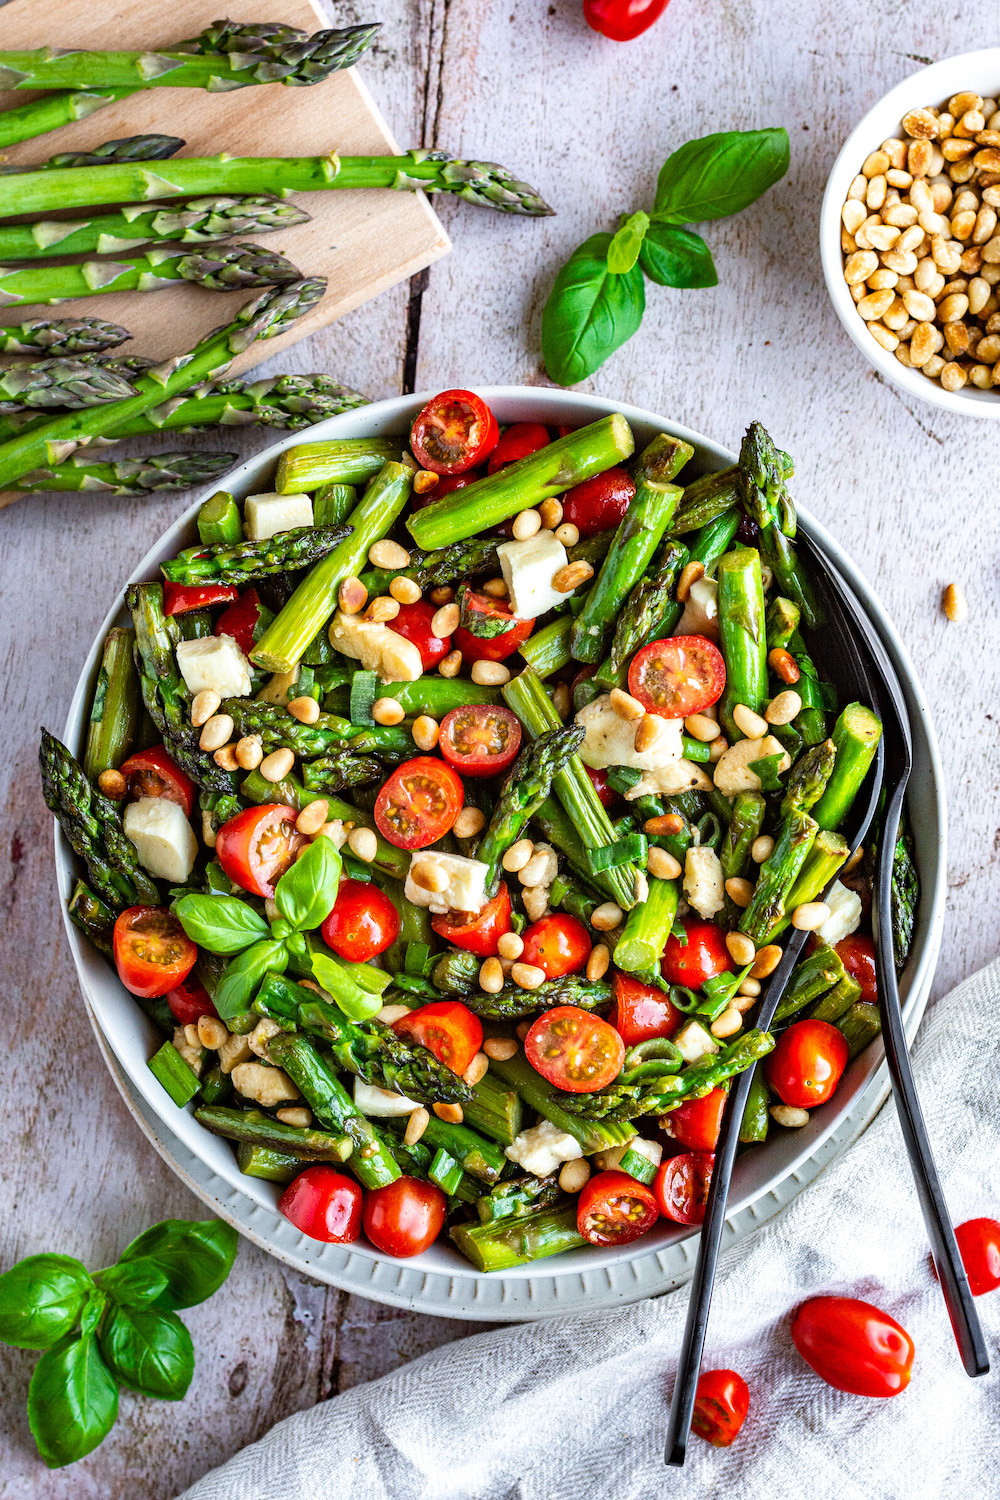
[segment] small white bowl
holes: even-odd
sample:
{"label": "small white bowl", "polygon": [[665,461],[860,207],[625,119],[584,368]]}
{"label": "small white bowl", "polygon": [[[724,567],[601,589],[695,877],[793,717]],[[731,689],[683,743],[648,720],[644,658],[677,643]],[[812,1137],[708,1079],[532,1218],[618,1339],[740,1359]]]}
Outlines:
{"label": "small white bowl", "polygon": [[841,213],[851,183],[868,155],[887,138],[901,135],[901,118],[913,108],[929,105],[938,107],[953,94],[971,88],[986,98],[997,98],[1000,91],[1000,46],[960,54],[919,70],[892,89],[860,122],[847,139],[829,176],[821,211],[820,244],[823,273],[833,305],[845,329],[863,354],[889,381],[914,396],[940,408],[968,416],[1000,420],[1000,388],[985,392],[969,385],[953,393],[914,369],[905,368],[891,353],[883,349],[870,334],[853,301],[843,275],[843,256],[840,245]]}

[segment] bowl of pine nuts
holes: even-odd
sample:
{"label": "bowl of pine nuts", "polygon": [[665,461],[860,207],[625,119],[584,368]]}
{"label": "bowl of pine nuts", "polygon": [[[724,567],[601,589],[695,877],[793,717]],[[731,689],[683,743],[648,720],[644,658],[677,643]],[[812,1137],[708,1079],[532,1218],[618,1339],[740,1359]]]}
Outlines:
{"label": "bowl of pine nuts", "polygon": [[848,334],[881,374],[910,394],[944,409],[984,418],[1000,418],[1000,46],[959,55],[924,68],[892,89],[862,120],[847,139],[829,177],[822,208],[820,238],[824,277],[835,309]]}

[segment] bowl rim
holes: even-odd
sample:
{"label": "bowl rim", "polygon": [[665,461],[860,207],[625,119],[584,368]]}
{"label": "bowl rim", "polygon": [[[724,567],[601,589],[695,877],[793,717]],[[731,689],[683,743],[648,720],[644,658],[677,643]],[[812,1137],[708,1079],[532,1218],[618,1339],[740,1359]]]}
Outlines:
{"label": "bowl rim", "polygon": [[[678,1259],[689,1262],[692,1231],[679,1231],[617,1251],[572,1251],[541,1271],[536,1263],[493,1276],[479,1273],[447,1246],[447,1265],[439,1265],[440,1245],[413,1262],[391,1260],[361,1242],[349,1248],[316,1244],[276,1213],[274,1188],[240,1176],[230,1146],[198,1125],[189,1110],[175,1107],[145,1065],[148,1043],[139,1066],[114,1023],[114,1009],[123,1010],[126,1027],[153,1039],[154,1030],[105,962],[70,921],[64,902],[74,880],[73,857],[56,823],[54,830],[56,868],[70,948],[96,1033],[104,1036],[132,1085],[165,1126],[237,1195],[253,1202],[253,1237],[272,1253],[320,1279],[380,1300],[460,1317],[523,1318],[568,1311],[576,1294],[582,1305],[596,1306],[662,1291],[676,1274]],[[918,1016],[926,1002],[943,927],[946,823],[941,766],[927,704],[904,647],[869,586],[825,530],[800,507],[800,520],[857,589],[899,670],[926,766],[935,843],[922,853],[930,871],[921,869],[923,891],[918,938],[905,986],[907,1012]],[[595,396],[544,387],[476,386],[476,390],[507,420],[584,416],[592,420],[618,410],[635,428],[667,432],[694,443],[699,468],[710,470],[733,462],[736,456],[703,436],[641,408]],[[772,1168],[752,1188],[733,1191],[732,1216],[784,1185],[843,1122],[873,1079],[882,1055],[878,1041],[851,1064],[850,1086],[835,1109],[825,1106],[775,1161],[779,1137],[771,1147]],[[222,487],[241,497],[270,469],[280,452],[305,440],[302,432],[287,434],[197,496],[161,535],[129,575],[129,582],[151,576],[161,558],[176,552],[205,497]],[[308,430],[307,441],[343,436],[360,422],[370,431],[398,429],[434,392],[386,399],[339,415]],[[106,632],[123,614],[120,593],[97,633],[79,677],[63,733],[69,747],[79,750],[91,685]],[[213,1195],[205,1200],[227,1217],[225,1202]],[[244,1215],[235,1226],[249,1233]]]}
{"label": "bowl rim", "polygon": [[[897,133],[902,116],[911,108],[948,97],[956,88],[956,75],[989,72],[995,89],[1000,93],[1000,46],[961,53],[918,69],[893,87],[874,104],[848,135],[828,176],[821,207],[819,235],[822,270],[827,290],[838,318],[855,345],[884,378],[907,393],[937,408],[985,420],[1000,420],[1000,390],[986,391],[965,387],[957,392],[947,392],[936,382],[900,364],[893,354],[882,348],[868,332],[843,278],[843,253],[840,246],[841,213],[850,183],[868,155],[886,138]],[[977,87],[977,77],[964,75],[961,86]]]}

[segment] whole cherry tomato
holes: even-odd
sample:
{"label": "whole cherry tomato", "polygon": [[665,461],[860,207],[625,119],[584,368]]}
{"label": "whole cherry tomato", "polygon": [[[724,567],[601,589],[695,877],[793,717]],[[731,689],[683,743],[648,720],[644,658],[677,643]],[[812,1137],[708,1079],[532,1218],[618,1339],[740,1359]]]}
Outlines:
{"label": "whole cherry tomato", "polygon": [[653,1189],[662,1214],[675,1222],[686,1225],[699,1224],[704,1219],[715,1156],[707,1153],[684,1153],[664,1161],[657,1171],[653,1184]]}
{"label": "whole cherry tomato", "polygon": [[884,1398],[898,1395],[909,1384],[915,1351],[914,1343],[905,1329],[889,1315],[871,1304],[854,1298],[821,1296],[806,1301],[795,1313],[791,1327],[792,1340],[801,1356],[821,1378],[836,1389],[857,1395]]}
{"label": "whole cherry tomato", "polygon": [[456,1000],[441,1000],[420,1007],[393,1023],[393,1028],[396,1033],[418,1043],[434,1054],[440,1062],[460,1076],[465,1072],[482,1046],[483,1036],[482,1023],[467,1006]]}
{"label": "whole cherry tomato", "polygon": [[583,970],[590,955],[592,946],[587,928],[581,920],[569,914],[558,912],[541,918],[530,925],[523,934],[524,947],[519,961],[540,968],[549,980]]}
{"label": "whole cherry tomato", "polygon": [[217,1016],[216,1008],[201,984],[190,975],[183,983],[166,993],[166,1001],[171,1012],[179,1025],[196,1024],[202,1015]]}
{"label": "whole cherry tomato", "polygon": [[424,469],[446,476],[464,473],[479,464],[495,447],[499,432],[497,421],[489,407],[473,392],[455,388],[438,394],[418,413],[411,430],[411,448],[415,457]]}
{"label": "whole cherry tomato", "polygon": [[607,768],[592,768],[588,766],[583,766],[593,785],[599,800],[606,809],[612,807],[617,799],[617,795],[608,783],[608,773]]}
{"label": "whole cherry tomato", "polygon": [[428,756],[419,756],[405,762],[394,770],[379,792],[375,804],[374,817],[379,833],[397,848],[411,850],[424,848],[434,843],[450,830],[464,802],[464,791],[460,777],[442,760]]}
{"label": "whole cherry tomato", "polygon": [[374,883],[342,878],[334,906],[321,925],[320,930],[324,943],[347,961],[363,963],[390,947],[400,932],[400,916],[391,898]]}
{"label": "whole cherry tomato", "polygon": [[567,1005],[549,1009],[533,1023],[525,1038],[524,1047],[527,1060],[542,1077],[562,1090],[577,1093],[589,1092],[605,1087],[620,1073],[626,1052],[621,1037],[608,1023],[578,1007]]}
{"label": "whole cherry tomato", "polygon": [[683,1014],[673,1005],[665,992],[655,986],[645,984],[628,974],[616,969],[612,981],[615,1004],[609,1017],[610,1022],[618,1031],[627,1047],[655,1038],[670,1038],[678,1028]]}
{"label": "whole cherry tomato", "polygon": [[197,947],[187,936],[176,917],[164,908],[137,905],[121,913],[115,923],[113,933],[113,951],[115,964],[122,983],[132,994],[145,998],[161,997],[177,989],[188,976],[197,958]]}
{"label": "whole cherry tomato", "polygon": [[451,650],[452,638],[436,636],[430,626],[437,610],[429,600],[421,599],[411,604],[401,604],[395,617],[386,622],[389,628],[417,646],[420,653],[422,667],[425,672],[430,671]]}
{"label": "whole cherry tomato", "polygon": [[679,1106],[662,1118],[661,1124],[666,1134],[690,1151],[715,1152],[727,1097],[726,1089],[718,1087],[701,1097],[684,1100]]}
{"label": "whole cherry tomato", "polygon": [[308,1167],[290,1182],[281,1195],[278,1205],[279,1211],[303,1233],[319,1241],[338,1244],[353,1243],[358,1239],[361,1230],[363,1197],[361,1189],[355,1181],[326,1163],[316,1163]]}
{"label": "whole cherry tomato", "polygon": [[216,636],[227,635],[231,636],[245,656],[249,657],[255,641],[257,628],[261,622],[263,606],[255,588],[250,587],[245,590],[236,601],[218,617],[213,631]]}
{"label": "whole cherry tomato", "polygon": [[366,1192],[362,1217],[364,1230],[368,1238],[377,1249],[396,1258],[408,1258],[422,1253],[436,1238],[444,1223],[447,1210],[447,1201],[443,1192],[434,1184],[407,1176],[402,1176],[385,1187]]}
{"label": "whole cherry tomato", "polygon": [[765,1060],[765,1072],[768,1083],[785,1105],[808,1108],[827,1102],[834,1092],[848,1061],[849,1050],[847,1040],[837,1028],[824,1021],[807,1019],[792,1024],[779,1036],[774,1049]]}
{"label": "whole cherry tomato", "polygon": [[440,723],[439,746],[445,761],[463,776],[478,777],[497,775],[507,770],[516,758],[521,745],[522,731],[520,722],[512,711],[501,705],[473,704],[459,707],[448,712]]}
{"label": "whole cherry tomato", "polygon": [[687,917],[682,922],[687,940],[685,944],[672,935],[668,938],[661,964],[661,973],[667,984],[678,984],[697,990],[707,978],[734,970],[734,965],[725,943],[725,933],[717,924],[699,918]]}
{"label": "whole cherry tomato", "polygon": [[715,1447],[729,1447],[741,1429],[749,1410],[749,1391],[746,1383],[739,1374],[730,1370],[712,1370],[703,1372],[699,1378],[691,1424],[692,1430]]}
{"label": "whole cherry tomato", "polygon": [[631,40],[642,34],[658,20],[666,8],[669,0],[584,0],[583,10],[585,19],[591,28],[612,40],[623,42]]}
{"label": "whole cherry tomato", "polygon": [[612,468],[569,489],[563,496],[563,522],[576,525],[581,537],[590,537],[602,531],[617,528],[624,516],[635,494],[635,484],[623,468]]}
{"label": "whole cherry tomato", "polygon": [[512,463],[524,458],[548,445],[550,440],[547,428],[538,423],[531,422],[513,423],[503,432],[492,452],[486,470],[490,475]]}
{"label": "whole cherry tomato", "polygon": [[[503,661],[515,653],[531,634],[535,620],[514,616],[505,601],[467,589],[461,594],[462,623],[456,630],[453,637],[454,646],[462,652],[464,662],[471,663],[478,661]],[[502,626],[506,622],[512,622],[495,634],[485,633]]]}
{"label": "whole cherry tomato", "polygon": [[834,946],[835,950],[840,957],[846,971],[854,978],[861,988],[861,1001],[871,1003],[877,1003],[877,976],[874,944],[871,938],[863,934],[853,933]]}
{"label": "whole cherry tomato", "polygon": [[682,719],[701,712],[718,701],[725,689],[726,677],[725,662],[718,648],[704,636],[690,635],[655,641],[641,648],[632,659],[628,674],[629,691],[649,713],[672,719]]}
{"label": "whole cherry tomato", "polygon": [[577,1231],[592,1244],[604,1247],[631,1243],[650,1229],[659,1216],[656,1200],[650,1189],[626,1173],[608,1169],[590,1178],[578,1196]]}
{"label": "whole cherry tomato", "polygon": [[480,912],[467,921],[453,921],[451,913],[431,916],[432,929],[448,943],[484,958],[497,955],[499,938],[512,930],[510,897],[506,883],[501,883],[496,894]]}
{"label": "whole cherry tomato", "polygon": [[980,1296],[1000,1286],[1000,1222],[990,1218],[976,1218],[960,1225],[954,1230],[973,1296]]}
{"label": "whole cherry tomato", "polygon": [[230,879],[252,894],[265,898],[273,898],[275,884],[294,861],[306,840],[295,828],[297,814],[293,808],[280,804],[266,804],[245,809],[218,829],[215,852],[220,864]]}
{"label": "whole cherry tomato", "polygon": [[128,800],[135,801],[145,797],[162,797],[181,805],[187,818],[191,817],[195,799],[195,786],[192,780],[177,766],[164,747],[160,745],[140,751],[128,758],[119,769],[126,782]]}
{"label": "whole cherry tomato", "polygon": [[238,591],[235,586],[222,584],[186,585],[165,581],[163,585],[163,609],[166,616],[176,615],[225,603],[230,604],[238,598]]}

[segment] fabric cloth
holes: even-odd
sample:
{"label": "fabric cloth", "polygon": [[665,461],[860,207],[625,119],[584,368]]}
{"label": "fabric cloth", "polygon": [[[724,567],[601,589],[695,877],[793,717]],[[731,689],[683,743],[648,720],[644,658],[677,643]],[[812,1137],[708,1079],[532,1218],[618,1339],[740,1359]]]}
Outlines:
{"label": "fabric cloth", "polygon": [[[684,1470],[665,1470],[662,1458],[670,1388],[685,1315],[687,1288],[624,1308],[486,1332],[436,1350],[391,1374],[290,1418],[184,1493],[182,1500],[607,1500],[738,1496],[746,1500],[925,1500],[999,1494],[1000,1291],[977,1299],[995,1371],[973,1382],[963,1372],[939,1291],[929,1269],[927,1243],[894,1110],[889,1103],[858,1143],[776,1219],[725,1257],[715,1292],[704,1367],[736,1369],[752,1392],[749,1419],[733,1447],[719,1451],[693,1435]],[[964,983],[931,1011],[914,1048],[917,1077],[938,1163],[955,1222],[1000,1211],[1000,961]],[[797,1355],[789,1335],[789,1312],[806,1297],[822,1293],[859,1296],[889,1311],[913,1336],[917,1352],[910,1388],[888,1401],[843,1395],[824,1384]]]}

